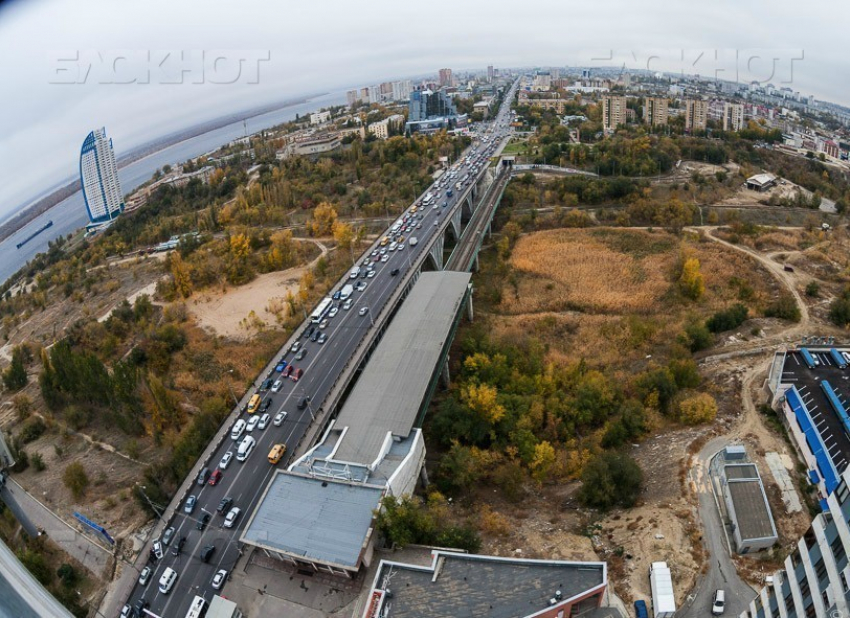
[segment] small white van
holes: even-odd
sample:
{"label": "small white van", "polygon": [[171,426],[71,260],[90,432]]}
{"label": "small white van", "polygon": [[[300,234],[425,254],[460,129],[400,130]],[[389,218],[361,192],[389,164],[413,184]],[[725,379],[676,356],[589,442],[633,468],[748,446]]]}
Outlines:
{"label": "small white van", "polygon": [[256,444],[256,440],[250,436],[246,436],[242,441],[239,446],[236,457],[239,462],[244,462],[252,452]]}
{"label": "small white van", "polygon": [[173,587],[177,579],[178,575],[176,571],[169,567],[165,569],[159,581],[159,591],[163,594],[168,594]]}

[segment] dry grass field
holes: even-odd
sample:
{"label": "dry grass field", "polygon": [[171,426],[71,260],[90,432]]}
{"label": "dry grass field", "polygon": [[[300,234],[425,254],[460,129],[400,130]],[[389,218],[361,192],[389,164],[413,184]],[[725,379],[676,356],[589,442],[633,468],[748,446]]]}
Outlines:
{"label": "dry grass field", "polygon": [[[510,259],[511,271],[502,286],[501,302],[485,308],[496,335],[516,340],[532,335],[547,343],[551,360],[568,362],[583,358],[593,365],[610,365],[636,370],[651,355],[661,354],[674,343],[688,321],[703,318],[736,302],[744,302],[755,317],[778,290],[776,282],[757,262],[747,256],[696,236],[680,238],[663,231],[632,230],[595,228],[554,230],[525,235],[518,240]],[[699,259],[706,292],[698,302],[682,298],[677,289],[677,269],[683,255]]]}

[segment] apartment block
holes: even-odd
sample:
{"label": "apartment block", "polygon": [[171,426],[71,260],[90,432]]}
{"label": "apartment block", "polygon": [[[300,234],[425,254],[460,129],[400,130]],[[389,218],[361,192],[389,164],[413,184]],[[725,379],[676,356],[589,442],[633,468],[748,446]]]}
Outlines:
{"label": "apartment block", "polygon": [[668,124],[669,112],[669,102],[667,98],[661,97],[649,97],[645,99],[643,111],[643,121],[652,126],[662,126]]}
{"label": "apartment block", "polygon": [[626,96],[606,96],[602,98],[603,114],[603,129],[607,131],[614,131],[617,127],[625,124],[627,116]]}
{"label": "apartment block", "polygon": [[744,106],[740,104],[729,103],[725,103],[723,110],[723,131],[741,131],[744,127]]}
{"label": "apartment block", "polygon": [[703,131],[707,129],[708,107],[707,101],[696,99],[688,99],[684,101],[685,107],[685,130],[689,132],[699,131]]}

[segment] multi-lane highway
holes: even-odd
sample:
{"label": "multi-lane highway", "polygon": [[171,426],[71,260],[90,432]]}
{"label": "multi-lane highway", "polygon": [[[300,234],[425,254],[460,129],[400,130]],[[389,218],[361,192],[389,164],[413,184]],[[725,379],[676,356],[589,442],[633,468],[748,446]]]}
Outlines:
{"label": "multi-lane highway", "polygon": [[[196,594],[210,601],[215,593],[226,594],[227,583],[221,591],[212,587],[213,575],[221,569],[231,572],[240,556],[238,538],[258,499],[277,467],[268,463],[267,456],[275,443],[287,444],[287,453],[279,465],[287,462],[356,349],[376,325],[374,321],[411,269],[418,267],[436,235],[442,233],[449,218],[460,205],[460,200],[467,188],[484,174],[489,157],[508,135],[510,106],[517,87],[516,82],[505,97],[498,114],[478,135],[470,148],[443,176],[425,191],[434,196],[427,207],[421,205],[423,198],[417,199],[417,213],[411,213],[413,205],[399,219],[407,230],[389,236],[404,236],[404,249],[391,251],[377,240],[356,263],[362,266],[368,258],[373,277],[341,280],[333,290],[339,290],[346,284],[366,283],[365,289],[353,292],[350,309],[345,310],[341,300],[335,301],[338,311],[321,331],[328,338],[324,344],[313,342],[301,335],[310,327],[309,320],[302,326],[298,341],[306,353],[302,360],[295,360],[295,354],[287,349],[280,351],[278,358],[304,370],[298,383],[285,378],[280,392],[261,391],[262,401],[272,400],[267,410],[270,420],[265,429],[254,428],[250,435],[256,439],[256,446],[245,462],[236,461],[238,442],[226,438],[205,464],[214,471],[227,451],[234,455],[216,485],[196,483],[189,493],[196,496],[198,502],[191,513],[185,513],[182,504],[168,525],[175,528],[172,540],[163,549],[162,557],[149,562],[152,571],[145,585],[136,584],[128,601],[127,615],[133,615],[141,598],[149,605],[143,614],[168,618],[185,616]],[[232,505],[242,510],[234,528],[224,528],[225,513],[215,512],[224,497],[232,498]],[[159,580],[166,568],[174,569],[179,576],[168,594],[159,591]],[[207,563],[200,558],[201,550],[211,545],[216,547]],[[286,411],[286,418],[278,427],[270,421],[279,411]],[[173,555],[173,549],[181,537],[187,537],[180,555]],[[204,530],[199,529],[199,523],[207,513],[211,518]],[[311,398],[308,406],[299,410],[298,404],[305,397]],[[419,240],[414,247],[409,244],[413,236]],[[277,379],[281,375],[273,372],[271,377]],[[249,415],[242,414],[238,417],[247,420]]]}

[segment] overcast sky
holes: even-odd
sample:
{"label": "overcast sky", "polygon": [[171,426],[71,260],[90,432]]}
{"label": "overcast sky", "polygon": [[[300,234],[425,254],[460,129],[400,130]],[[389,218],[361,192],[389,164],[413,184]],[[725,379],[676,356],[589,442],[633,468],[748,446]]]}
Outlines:
{"label": "overcast sky", "polygon": [[[711,75],[719,68],[724,78],[734,79],[736,49],[741,81],[764,80],[840,103],[850,104],[845,28],[850,21],[850,5],[840,2],[714,0],[697,4],[662,0],[567,1],[522,3],[491,0],[487,2],[371,0],[316,0],[309,2],[154,0],[139,3],[110,0],[19,0],[0,7],[0,68],[6,82],[0,102],[0,161],[4,181],[0,188],[0,217],[77,171],[80,143],[91,129],[105,125],[119,155],[158,136],[236,111],[308,94],[431,72],[443,66],[455,69],[516,66],[615,65]],[[201,64],[183,63],[185,83],[179,83],[179,51],[214,50],[232,60],[201,71]],[[192,83],[202,78],[231,82],[233,59],[245,58],[236,83]],[[163,52],[171,50],[171,60],[159,66]],[[110,67],[115,56],[129,58],[118,62],[116,72]],[[148,73],[150,83],[103,83],[109,81],[142,82]]]}

